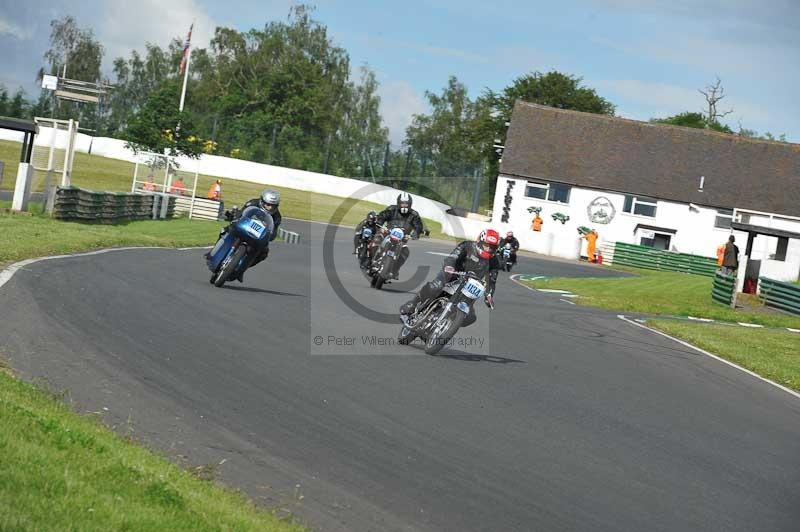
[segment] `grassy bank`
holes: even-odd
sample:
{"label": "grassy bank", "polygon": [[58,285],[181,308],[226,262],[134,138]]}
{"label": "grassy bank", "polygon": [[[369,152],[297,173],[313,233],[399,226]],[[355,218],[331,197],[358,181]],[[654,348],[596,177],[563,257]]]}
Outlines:
{"label": "grassy bank", "polygon": [[106,247],[139,246],[155,246],[182,247],[210,245],[215,241],[221,224],[216,222],[190,221],[186,219],[178,219],[166,221],[140,221],[117,225],[84,224],[75,222],[63,222],[37,215],[32,216],[0,214],[0,265],[15,261],[33,257],[71,253]]}
{"label": "grassy bank", "polygon": [[705,350],[731,361],[756,373],[795,390],[800,391],[800,334],[782,330],[758,329],[713,324],[691,323],[673,320],[654,320],[646,322],[648,325],[689,342]]}
{"label": "grassy bank", "polygon": [[[319,194],[281,187],[269,186],[282,194],[281,211],[284,216],[306,220],[325,222],[333,221],[346,225],[356,225],[371,210],[379,211],[386,206],[364,201],[360,201],[323,194]],[[93,190],[120,191],[129,191],[134,170],[134,164],[123,161],[76,152],[73,167],[72,185]],[[227,206],[240,205],[250,198],[257,197],[266,186],[255,183],[227,179],[223,179],[223,199]],[[16,170],[19,159],[20,143],[0,141],[0,161],[6,162],[5,175],[1,187],[8,190],[13,189],[16,177]],[[441,224],[424,218],[425,227],[431,230],[431,237],[449,240],[453,238],[441,233]],[[197,189],[199,195],[203,196],[217,177],[206,175],[199,175]],[[45,177],[38,172],[33,181],[33,191],[42,190]],[[333,220],[334,213],[341,208],[346,213],[343,218]]]}
{"label": "grassy bank", "polygon": [[618,311],[659,315],[692,316],[735,322],[748,322],[769,326],[800,327],[800,318],[748,305],[748,310],[737,310],[712,302],[711,295],[712,279],[703,276],[629,268],[623,268],[628,272],[635,273],[636,277],[614,278],[556,278],[527,281],[528,285],[539,288],[564,289],[579,295],[576,301],[580,304]]}
{"label": "grassy bank", "polygon": [[279,520],[276,516],[258,509],[242,495],[221,487],[214,482],[198,478],[139,446],[132,445],[94,421],[74,414],[64,405],[31,386],[0,372],[0,524],[0,530],[31,531],[56,531],[159,530],[182,531],[229,530],[300,531],[301,527]]}

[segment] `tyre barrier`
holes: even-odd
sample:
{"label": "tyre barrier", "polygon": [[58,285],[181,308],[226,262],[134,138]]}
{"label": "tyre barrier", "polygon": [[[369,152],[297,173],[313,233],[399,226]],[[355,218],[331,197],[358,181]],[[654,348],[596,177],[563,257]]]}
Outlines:
{"label": "tyre barrier", "polygon": [[123,193],[115,192],[101,192],[73,187],[58,187],[56,190],[52,214],[54,218],[62,220],[87,221],[93,221],[103,223],[112,223],[160,218],[173,216],[175,207],[174,197],[170,199],[159,209],[154,195],[148,194]]}

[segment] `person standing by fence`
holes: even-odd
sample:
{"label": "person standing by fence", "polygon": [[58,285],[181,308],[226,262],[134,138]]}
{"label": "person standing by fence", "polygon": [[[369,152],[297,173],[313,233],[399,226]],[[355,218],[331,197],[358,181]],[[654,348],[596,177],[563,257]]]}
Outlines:
{"label": "person standing by fence", "polygon": [[734,244],[735,240],[735,235],[730,235],[724,249],[721,273],[726,276],[735,275],[738,270],[739,262],[739,248]]}
{"label": "person standing by fence", "polygon": [[208,191],[207,198],[211,200],[220,201],[221,197],[221,180],[217,179],[211,186]]}

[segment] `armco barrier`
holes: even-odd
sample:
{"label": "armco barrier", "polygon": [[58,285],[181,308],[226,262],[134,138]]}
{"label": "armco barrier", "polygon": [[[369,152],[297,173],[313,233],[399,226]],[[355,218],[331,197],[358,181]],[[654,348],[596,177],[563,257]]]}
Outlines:
{"label": "armco barrier", "polygon": [[716,259],[709,257],[653,249],[645,246],[617,242],[614,247],[613,254],[613,264],[617,264],[655,270],[680,272],[708,276],[714,276],[717,269]]}
{"label": "armco barrier", "polygon": [[736,278],[733,276],[726,276],[719,273],[715,273],[711,294],[713,301],[735,308],[736,292]]}
{"label": "armco barrier", "polygon": [[[62,220],[95,221],[105,223],[152,219],[158,214],[154,208],[155,195],[149,194],[138,194],[107,192],[99,192],[72,187],[58,188],[56,194],[53,209],[53,217]],[[167,217],[172,217],[174,213],[174,199],[168,199],[169,203],[163,214]]]}
{"label": "armco barrier", "polygon": [[794,314],[800,315],[800,285],[778,281],[763,277],[760,277],[760,284],[759,297],[764,301],[766,305]]}
{"label": "armco barrier", "polygon": [[300,234],[296,232],[288,231],[278,227],[278,234],[281,239],[287,243],[292,244],[298,244],[300,240]]}

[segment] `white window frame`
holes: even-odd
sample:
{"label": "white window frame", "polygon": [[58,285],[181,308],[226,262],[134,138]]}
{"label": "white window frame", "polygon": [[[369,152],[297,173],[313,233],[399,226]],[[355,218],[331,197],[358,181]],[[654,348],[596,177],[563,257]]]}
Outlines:
{"label": "white window frame", "polygon": [[[560,205],[570,205],[569,201],[563,202],[549,199],[549,196],[551,188],[551,182],[544,183],[532,181],[527,181],[526,183],[524,197],[529,200],[540,201],[544,201]],[[545,198],[538,198],[527,195],[527,187],[531,187],[545,190]],[[568,197],[571,196],[572,185],[564,184],[558,184],[569,188]]]}
{"label": "white window frame", "polygon": [[[623,198],[623,213],[633,216],[643,217],[644,218],[653,219],[657,217],[658,208],[658,204],[657,200],[652,202],[650,201],[639,200],[638,196],[630,194],[624,195],[632,198],[631,207],[630,213],[624,209],[625,198]],[[655,213],[651,215],[635,213],[637,204],[651,206],[655,209]]]}

